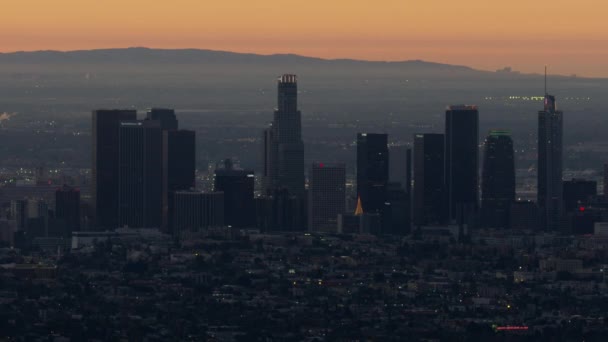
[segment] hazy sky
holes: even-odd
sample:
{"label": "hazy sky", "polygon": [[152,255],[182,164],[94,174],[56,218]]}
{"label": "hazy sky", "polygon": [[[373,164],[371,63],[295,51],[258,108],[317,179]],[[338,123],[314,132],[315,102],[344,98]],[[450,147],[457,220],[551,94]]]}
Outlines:
{"label": "hazy sky", "polygon": [[419,59],[465,65],[492,70],[506,66],[526,72],[541,72],[546,63],[554,73],[594,76],[608,76],[608,1],[600,0],[287,0],[1,0],[0,15],[0,51],[53,49],[63,50],[139,46],[166,48],[200,48],[261,53],[293,53],[330,58],[343,57],[376,60],[396,60]]}

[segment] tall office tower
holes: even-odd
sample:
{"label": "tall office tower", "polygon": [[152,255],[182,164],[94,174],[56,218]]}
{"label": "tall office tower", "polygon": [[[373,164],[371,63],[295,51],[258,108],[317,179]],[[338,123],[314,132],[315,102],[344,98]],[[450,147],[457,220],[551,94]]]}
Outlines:
{"label": "tall office tower", "polygon": [[188,191],[177,191],[173,193],[174,212],[173,219],[173,230],[172,232],[174,236],[180,236],[183,232],[190,231],[194,232],[211,227],[224,226],[224,194],[220,192],[206,193],[190,190]]}
{"label": "tall office tower", "polygon": [[386,194],[389,175],[389,161],[388,146],[387,142],[388,138],[387,134],[358,133],[357,138],[357,194],[361,198],[362,208],[365,213],[380,213],[383,209],[386,198]]}
{"label": "tall office tower", "polygon": [[70,236],[71,232],[80,230],[80,191],[78,189],[65,185],[55,191],[55,218],[63,221],[65,228],[64,233],[68,236]]}
{"label": "tall office tower", "polygon": [[22,230],[26,228],[28,216],[28,200],[11,200],[10,205],[10,219],[16,221],[15,228],[18,230]]}
{"label": "tall office tower", "polygon": [[259,229],[266,232],[271,231],[302,231],[306,229],[307,213],[307,201],[306,199],[290,195],[287,189],[276,190],[264,197],[255,198],[256,208],[256,224]]}
{"label": "tall office tower", "polygon": [[407,154],[408,148],[405,146],[391,146],[389,149],[389,182],[400,183],[405,186],[407,182]]}
{"label": "tall office tower", "polygon": [[412,150],[413,149],[409,148],[406,151],[406,181],[404,185],[404,188],[409,197],[411,198],[412,192],[412,175],[413,169],[412,164]]}
{"label": "tall office tower", "polygon": [[160,121],[160,125],[162,130],[178,130],[178,121],[176,117],[174,109],[153,108],[147,111],[146,120],[156,120]]}
{"label": "tall office tower", "polygon": [[446,111],[445,134],[445,186],[447,197],[447,208],[449,220],[459,223],[469,223],[478,210],[478,145],[479,141],[478,136],[479,117],[477,105],[459,105],[448,107]]}
{"label": "tall office tower", "polygon": [[269,128],[264,129],[262,137],[262,176],[261,180],[262,184],[262,195],[265,196],[270,195],[276,187],[277,173],[277,163],[275,162],[276,154],[274,140],[274,132],[271,124]]}
{"label": "tall office tower", "polygon": [[145,228],[160,227],[162,222],[162,149],[160,121],[143,120],[145,121],[126,121],[120,123],[119,134],[119,167],[118,208],[119,226],[127,226],[135,228]]}
{"label": "tall office tower", "polygon": [[297,105],[297,80],[296,75],[290,75],[286,74],[278,79],[278,106],[274,113],[273,122],[271,128],[264,132],[264,158],[266,183],[264,189],[267,193],[275,189],[287,189],[290,195],[304,198],[305,192],[304,167],[304,146],[301,135],[301,115]]}
{"label": "tall office tower", "polygon": [[485,141],[485,149],[483,159],[482,182],[482,195],[481,216],[482,226],[494,228],[505,228],[509,227],[510,206],[515,200],[515,172],[513,142],[508,131],[491,131]]}
{"label": "tall office tower", "polygon": [[92,112],[92,177],[91,184],[92,206],[94,210],[95,219],[98,226],[108,228],[113,228],[117,225],[118,205],[119,149],[119,129],[121,121],[136,120],[136,110],[97,110]]}
{"label": "tall office tower", "polygon": [[172,192],[183,190],[188,190],[195,187],[195,153],[196,149],[195,140],[195,132],[187,130],[164,130],[162,138],[162,226],[164,231],[168,231],[171,229],[172,217]]}
{"label": "tall office tower", "polygon": [[236,227],[253,227],[255,223],[254,181],[254,172],[250,170],[242,170],[233,168],[231,160],[227,159],[224,165],[224,169],[215,169],[214,191],[224,193],[224,224]]}
{"label": "tall office tower", "polygon": [[308,223],[309,231],[337,232],[337,221],[338,215],[345,213],[345,201],[346,173],[344,164],[329,164],[316,162],[311,165],[308,195],[309,195],[308,208]]}
{"label": "tall office tower", "polygon": [[544,100],[544,109],[538,112],[538,154],[537,177],[537,199],[540,215],[540,224],[543,229],[554,230],[558,230],[562,216],[563,195],[562,194],[562,168],[563,152],[562,145],[563,123],[563,113],[557,110],[554,96],[546,94]]}
{"label": "tall office tower", "polygon": [[30,238],[39,237],[43,237],[48,236],[48,227],[49,211],[48,204],[45,200],[41,199],[28,199],[27,202],[27,214],[26,231]]}
{"label": "tall office tower", "polygon": [[445,199],[444,176],[444,134],[415,134],[414,139],[414,156],[413,175],[414,179],[413,196],[413,220],[415,225],[433,225],[445,223],[446,219]]}
{"label": "tall office tower", "polygon": [[410,217],[410,198],[405,190],[400,183],[388,183],[387,188],[387,197],[382,214],[382,234],[401,235],[405,235],[409,233],[411,228]]}
{"label": "tall office tower", "polygon": [[585,210],[584,208],[593,198],[597,196],[597,182],[580,179],[573,179],[572,180],[563,182],[563,194],[564,208],[566,212],[580,211],[581,207]]}
{"label": "tall office tower", "polygon": [[603,192],[605,202],[607,199],[608,201],[608,163],[606,164],[604,164],[603,177]]}

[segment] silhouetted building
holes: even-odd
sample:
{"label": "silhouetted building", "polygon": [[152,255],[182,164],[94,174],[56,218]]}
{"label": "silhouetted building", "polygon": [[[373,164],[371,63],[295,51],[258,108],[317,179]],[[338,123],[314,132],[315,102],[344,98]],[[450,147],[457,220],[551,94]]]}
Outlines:
{"label": "silhouetted building", "polygon": [[387,197],[382,214],[382,234],[399,235],[405,235],[409,233],[411,229],[410,204],[411,203],[410,198],[405,190],[400,183],[396,183],[390,182],[387,187]]}
{"label": "silhouetted building", "polygon": [[92,206],[94,210],[95,219],[98,226],[109,228],[114,228],[118,223],[118,191],[119,187],[118,183],[119,175],[119,129],[121,121],[136,120],[136,110],[98,110],[92,112],[92,175],[91,184]]}
{"label": "silhouetted building", "polygon": [[603,195],[606,201],[607,200],[608,202],[608,163],[606,164],[604,164],[603,175]]}
{"label": "silhouetted building", "polygon": [[478,146],[479,142],[478,135],[479,117],[477,106],[469,105],[449,106],[446,111],[445,132],[445,186],[447,197],[447,208],[450,220],[460,223],[469,223],[478,210]]}
{"label": "silhouetted building", "polygon": [[253,227],[255,223],[254,181],[254,172],[250,170],[238,170],[233,168],[230,159],[226,160],[224,169],[215,169],[214,190],[215,191],[224,193],[224,224],[235,227]]}
{"label": "silhouetted building", "polygon": [[119,178],[118,199],[119,209],[118,213],[119,219],[118,226],[126,226],[134,228],[141,228],[160,227],[162,222],[162,137],[159,121],[143,120],[145,121],[126,121],[120,123],[119,136]]}
{"label": "silhouetted building", "polygon": [[407,160],[408,154],[408,150],[407,146],[389,146],[389,182],[400,183],[405,186],[407,183],[407,171],[408,165]]}
{"label": "silhouetted building", "polygon": [[224,194],[220,192],[205,193],[192,190],[187,191],[177,191],[173,193],[174,212],[173,221],[173,229],[172,233],[176,236],[180,236],[184,231],[195,232],[211,227],[224,226]]}
{"label": "silhouetted building", "polygon": [[558,230],[562,216],[563,195],[562,194],[562,170],[563,150],[562,146],[563,126],[563,112],[556,110],[555,96],[546,94],[544,100],[544,110],[538,112],[538,154],[537,191],[538,203],[541,220],[540,224],[543,229],[554,230]]}
{"label": "silhouetted building", "polygon": [[291,196],[285,188],[281,190],[276,190],[268,196],[255,199],[256,207],[256,224],[259,229],[266,232],[275,231],[301,231],[305,230],[307,222],[307,200],[296,196]]}
{"label": "silhouetted building", "polygon": [[65,185],[55,191],[55,218],[63,221],[64,226],[65,228],[62,235],[70,236],[71,232],[80,230],[80,191],[78,189]]}
{"label": "silhouetted building", "polygon": [[388,138],[387,134],[358,133],[357,138],[357,194],[361,201],[364,212],[369,213],[380,213],[383,209],[386,198],[386,194],[389,175],[389,161],[388,146],[387,142]]}
{"label": "silhouetted building", "polygon": [[26,228],[28,216],[28,200],[10,200],[10,219],[15,221],[15,228],[18,230],[22,230]]}
{"label": "silhouetted building", "polygon": [[413,175],[414,179],[413,198],[413,217],[415,225],[433,225],[445,223],[446,219],[444,177],[444,134],[416,134],[414,137],[414,158]]}
{"label": "silhouetted building", "polygon": [[172,214],[172,205],[171,201],[173,192],[183,190],[188,190],[195,187],[196,149],[196,139],[194,131],[184,130],[170,130],[163,131],[162,142],[162,226],[165,231],[170,231],[170,226],[173,221]]}
{"label": "silhouetted building", "polygon": [[538,208],[535,202],[529,201],[517,201],[512,203],[509,209],[510,214],[509,221],[510,229],[527,230],[539,230],[539,221]]}
{"label": "silhouetted building", "polygon": [[316,231],[337,232],[337,216],[345,212],[345,197],[346,179],[345,164],[339,164],[313,163],[310,172],[309,188],[308,193],[309,197],[308,206],[308,226],[310,231]]}
{"label": "silhouetted building", "polygon": [[274,113],[272,126],[264,132],[264,151],[263,155],[264,173],[264,192],[268,193],[276,189],[287,189],[292,196],[304,198],[305,192],[304,167],[304,146],[301,135],[301,114],[298,109],[297,100],[298,91],[296,75],[285,74],[278,79],[278,106]]}
{"label": "silhouetted building", "polygon": [[276,150],[275,152],[276,145],[274,142],[274,132],[271,126],[263,130],[262,141],[262,190],[262,195],[265,196],[271,194],[276,187],[278,169],[277,168],[277,164],[275,160],[276,156]]}
{"label": "silhouetted building", "polygon": [[566,212],[571,212],[578,211],[581,207],[585,207],[589,203],[591,199],[597,196],[597,182],[573,178],[572,180],[563,182],[563,194],[564,208]]}
{"label": "silhouetted building", "polygon": [[178,121],[176,117],[174,109],[155,108],[151,108],[153,109],[148,110],[146,118],[149,120],[153,120],[160,121],[160,125],[162,130],[178,130]]}
{"label": "silhouetted building", "polygon": [[510,206],[515,200],[515,171],[513,142],[508,131],[491,131],[485,141],[485,149],[483,159],[482,184],[482,224],[484,227],[499,228],[509,228],[508,220],[510,215]]}

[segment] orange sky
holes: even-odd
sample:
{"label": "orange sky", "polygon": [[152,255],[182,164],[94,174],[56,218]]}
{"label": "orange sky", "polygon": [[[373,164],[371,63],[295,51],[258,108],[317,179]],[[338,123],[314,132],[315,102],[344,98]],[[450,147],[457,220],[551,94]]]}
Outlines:
{"label": "orange sky", "polygon": [[166,48],[183,48],[187,47],[262,53],[293,53],[330,58],[342,57],[379,60],[396,60],[419,59],[465,65],[491,70],[507,66],[523,71],[541,72],[546,63],[554,73],[594,76],[608,76],[608,23],[605,18],[608,11],[608,1],[599,0],[325,0],[39,0],[0,0],[0,51],[53,49],[62,50],[139,46]]}

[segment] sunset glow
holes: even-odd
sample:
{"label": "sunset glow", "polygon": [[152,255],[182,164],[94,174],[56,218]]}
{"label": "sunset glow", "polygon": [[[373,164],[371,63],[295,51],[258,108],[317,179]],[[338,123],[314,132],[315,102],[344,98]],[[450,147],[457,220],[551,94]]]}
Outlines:
{"label": "sunset glow", "polygon": [[520,71],[539,72],[546,63],[554,73],[607,77],[608,37],[604,16],[608,9],[608,4],[595,0],[568,1],[564,0],[540,1],[514,0],[507,2],[480,0],[447,1],[443,0],[412,1],[402,0],[338,0],[334,1],[310,0],[297,2],[273,0],[246,1],[228,0],[219,1],[191,0],[160,1],[128,0],[84,1],[80,0],[8,0],[3,3],[0,25],[0,50],[4,52],[43,49],[64,50],[142,46],[161,48],[197,48],[260,53],[292,53],[329,58],[351,58],[377,60],[399,60],[418,59],[457,64],[492,70],[508,66]]}

